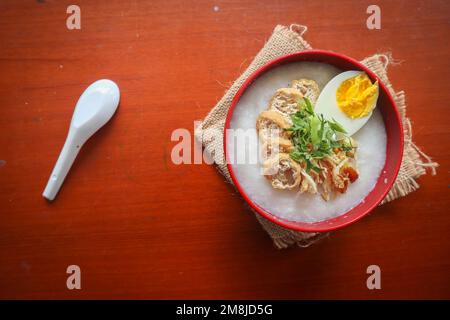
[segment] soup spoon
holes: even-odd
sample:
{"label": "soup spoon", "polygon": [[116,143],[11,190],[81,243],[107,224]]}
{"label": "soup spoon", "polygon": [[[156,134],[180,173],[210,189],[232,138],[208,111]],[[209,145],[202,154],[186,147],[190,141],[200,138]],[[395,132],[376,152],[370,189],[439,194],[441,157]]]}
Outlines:
{"label": "soup spoon", "polygon": [[82,145],[99,129],[108,122],[115,112],[118,106],[120,98],[120,92],[118,87],[112,80],[102,79],[91,84],[82,94],[77,102],[71,122],[69,131],[64,145],[43,193],[43,197],[51,201],[55,198]]}

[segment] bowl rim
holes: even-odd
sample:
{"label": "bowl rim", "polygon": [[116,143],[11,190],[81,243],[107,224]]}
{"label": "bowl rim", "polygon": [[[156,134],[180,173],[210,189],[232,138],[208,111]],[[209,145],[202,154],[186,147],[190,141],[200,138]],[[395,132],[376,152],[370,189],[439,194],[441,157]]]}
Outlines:
{"label": "bowl rim", "polygon": [[[376,74],[358,61],[343,54],[325,50],[305,50],[298,52],[284,55],[269,61],[262,66],[256,69],[242,84],[234,96],[227,114],[224,126],[224,132],[223,145],[226,164],[231,178],[239,193],[251,208],[263,217],[280,226],[294,231],[309,232],[326,232],[336,230],[352,224],[369,214],[386,196],[391,189],[396,180],[402,163],[404,146],[404,135],[400,134],[399,159],[394,167],[393,178],[389,183],[385,184],[385,189],[373,202],[370,206],[361,213],[352,217],[330,226],[323,226],[325,221],[341,218],[345,215],[353,211],[357,206],[335,217],[317,222],[312,223],[289,220],[275,216],[258,205],[249,197],[235,175],[232,164],[229,160],[229,154],[227,151],[227,133],[234,110],[243,93],[257,78],[267,71],[286,61],[290,62],[299,56],[310,55],[326,56],[343,60],[351,64],[365,72],[373,79],[377,79],[379,84],[386,95],[389,102],[394,108],[395,121],[400,133],[403,133],[403,126],[400,113],[394,99],[391,94],[388,88]],[[375,190],[375,186],[365,197],[364,200]],[[377,184],[381,176],[381,174],[377,179]]]}

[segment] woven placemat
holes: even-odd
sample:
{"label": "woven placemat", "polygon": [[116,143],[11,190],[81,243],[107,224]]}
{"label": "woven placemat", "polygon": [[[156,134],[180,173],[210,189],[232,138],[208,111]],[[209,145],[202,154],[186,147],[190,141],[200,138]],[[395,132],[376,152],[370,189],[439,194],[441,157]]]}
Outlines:
{"label": "woven placemat", "polygon": [[[209,113],[195,132],[197,140],[201,142],[205,149],[214,161],[217,168],[226,178],[229,183],[233,184],[226,165],[223,148],[223,133],[226,116],[232,101],[239,88],[252,73],[269,61],[280,56],[313,48],[302,37],[308,28],[301,25],[293,25],[289,27],[278,25],[263,47],[240,77],[235,81],[216,105]],[[385,84],[393,97],[402,116],[404,128],[404,155],[399,174],[391,190],[381,204],[385,203],[406,195],[417,189],[419,185],[415,180],[426,173],[426,168],[430,169],[433,175],[438,164],[434,162],[413,143],[411,122],[406,116],[405,95],[403,91],[395,92],[388,78],[387,69],[392,60],[389,54],[376,54],[360,61],[374,72]],[[306,247],[327,235],[327,233],[319,233],[297,232],[279,226],[266,219],[255,212],[256,217],[263,227],[274,241],[274,245],[278,248],[285,248],[295,244],[302,247]]]}

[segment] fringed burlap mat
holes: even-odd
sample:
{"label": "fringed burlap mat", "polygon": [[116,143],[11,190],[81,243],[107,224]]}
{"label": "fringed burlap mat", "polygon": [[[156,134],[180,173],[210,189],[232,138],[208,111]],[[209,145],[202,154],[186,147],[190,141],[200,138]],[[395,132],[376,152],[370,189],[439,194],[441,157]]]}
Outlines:
{"label": "fringed burlap mat", "polygon": [[[271,60],[280,56],[312,48],[302,37],[307,28],[300,25],[293,25],[289,27],[277,25],[270,38],[245,71],[232,85],[221,99],[209,113],[196,131],[196,137],[203,145],[206,150],[212,157],[218,169],[226,178],[228,182],[232,183],[225,161],[223,149],[223,133],[226,116],[234,96],[245,80],[257,69]],[[405,95],[403,91],[395,92],[387,76],[387,67],[391,61],[390,54],[376,54],[361,60],[363,64],[377,74],[387,87],[395,100],[403,119],[405,140],[403,161],[398,177],[393,187],[381,204],[388,202],[411,193],[419,187],[415,179],[426,173],[425,169],[429,168],[434,175],[437,165],[412,142],[411,122],[406,116]],[[276,248],[285,248],[294,244],[305,248],[328,234],[325,233],[316,233],[296,232],[279,226],[264,218],[255,212],[257,219],[273,240]],[[221,133],[221,137],[217,137],[218,129]]]}

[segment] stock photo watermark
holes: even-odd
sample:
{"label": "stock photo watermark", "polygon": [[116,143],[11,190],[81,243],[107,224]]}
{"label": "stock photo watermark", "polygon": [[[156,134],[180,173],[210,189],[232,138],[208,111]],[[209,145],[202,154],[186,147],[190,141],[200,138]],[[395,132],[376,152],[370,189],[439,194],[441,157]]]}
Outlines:
{"label": "stock photo watermark", "polygon": [[[282,132],[277,129],[266,130],[262,132],[254,128],[242,129],[226,129],[225,131],[214,128],[202,130],[202,121],[194,121],[194,130],[196,133],[197,138],[187,128],[179,128],[174,130],[171,135],[171,141],[177,143],[172,147],[171,154],[171,160],[174,165],[187,164],[216,164],[220,165],[229,164],[247,164],[252,165],[261,163],[265,160],[272,154],[277,153],[281,146],[282,136]],[[266,136],[266,141],[270,141],[270,144],[260,144],[257,137],[262,134]],[[223,156],[223,147],[224,133],[226,136],[226,145],[228,157]],[[210,148],[203,150],[201,142],[207,141]]]}
{"label": "stock photo watermark", "polygon": [[366,285],[369,290],[373,290],[375,289],[380,290],[381,288],[381,270],[379,266],[377,265],[371,265],[367,267],[366,273],[370,275],[367,279],[366,284]]}
{"label": "stock photo watermark", "polygon": [[369,30],[380,30],[381,28],[381,10],[379,6],[377,5],[370,5],[369,7],[368,5],[366,12],[369,16],[366,21],[366,25]]}
{"label": "stock photo watermark", "polygon": [[67,29],[72,30],[80,30],[81,28],[81,10],[79,6],[77,5],[69,5],[66,10],[66,14],[71,14],[67,17],[66,21],[66,25]]}
{"label": "stock photo watermark", "polygon": [[66,281],[66,285],[69,290],[73,290],[75,289],[80,290],[81,288],[81,270],[79,266],[77,265],[69,265],[66,270],[66,273],[69,274],[69,275]]}

